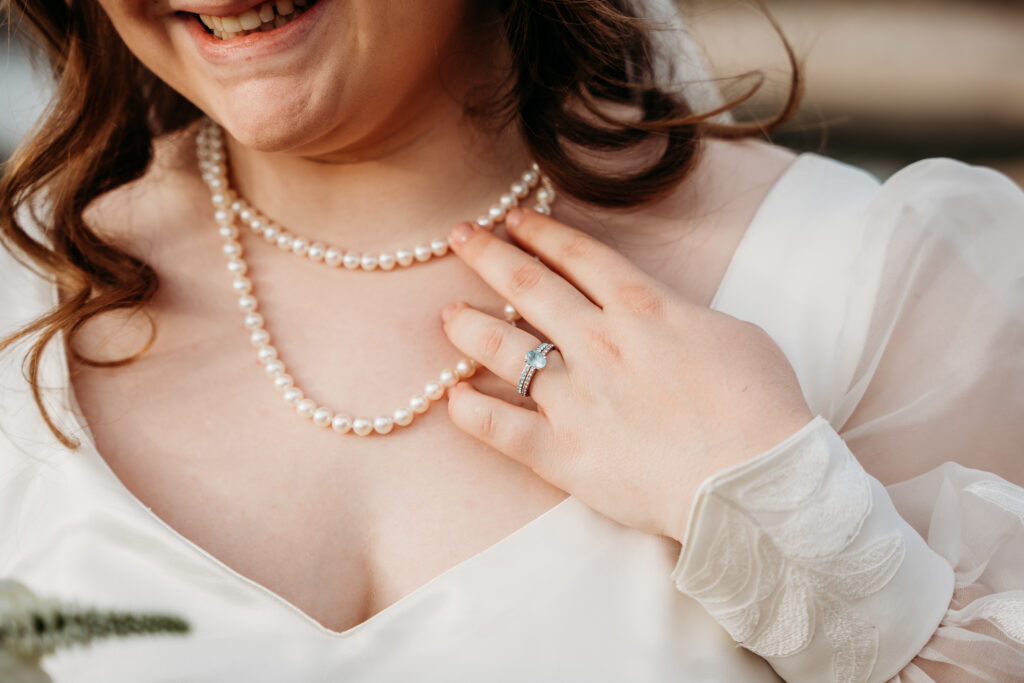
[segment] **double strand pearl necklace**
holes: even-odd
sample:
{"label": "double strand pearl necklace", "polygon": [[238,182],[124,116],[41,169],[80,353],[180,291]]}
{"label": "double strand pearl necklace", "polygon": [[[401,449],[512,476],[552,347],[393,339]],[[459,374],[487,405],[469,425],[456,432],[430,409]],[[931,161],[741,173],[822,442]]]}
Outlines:
{"label": "double strand pearl necklace", "polygon": [[[319,404],[306,396],[287,372],[277,350],[271,343],[251,282],[246,276],[249,269],[244,257],[236,219],[286,252],[337,268],[343,264],[348,270],[392,270],[396,265],[408,266],[448,254],[448,240],[432,240],[428,245],[377,254],[346,251],[317,242],[312,243],[281,228],[254,209],[230,188],[227,178],[227,162],[222,129],[209,119],[203,119],[196,137],[197,153],[201,174],[211,193],[215,222],[223,240],[222,251],[227,259],[227,269],[233,277],[232,285],[258,360],[287,405],[315,425],[342,434],[350,433],[362,436],[391,433],[396,426],[403,427],[410,425],[416,416],[425,412],[461,379],[473,376],[477,364],[470,358],[461,358],[453,367],[442,370],[437,379],[427,383],[422,392],[409,399],[408,405],[374,418],[354,417]],[[533,163],[488,212],[476,220],[480,227],[492,229],[504,219],[507,212],[537,188],[535,210],[548,215],[555,195],[551,182]],[[505,304],[505,318],[513,325],[519,316],[511,304]]]}

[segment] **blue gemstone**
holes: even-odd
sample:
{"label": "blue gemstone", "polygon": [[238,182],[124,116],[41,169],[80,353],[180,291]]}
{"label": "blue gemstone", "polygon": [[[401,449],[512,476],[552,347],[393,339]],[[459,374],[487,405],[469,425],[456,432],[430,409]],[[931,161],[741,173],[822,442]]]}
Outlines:
{"label": "blue gemstone", "polygon": [[536,369],[540,369],[545,367],[547,361],[545,356],[536,350],[532,350],[526,353],[526,363]]}

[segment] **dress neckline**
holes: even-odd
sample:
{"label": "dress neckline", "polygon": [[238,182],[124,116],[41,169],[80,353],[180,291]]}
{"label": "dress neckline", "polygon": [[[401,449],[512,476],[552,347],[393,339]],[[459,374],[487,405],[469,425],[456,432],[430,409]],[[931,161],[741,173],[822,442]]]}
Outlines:
{"label": "dress neckline", "polygon": [[[515,530],[467,558],[444,570],[366,619],[342,631],[330,629],[283,596],[236,570],[176,530],[144,504],[120,479],[99,452],[76,398],[70,379],[70,369],[62,334],[47,347],[49,361],[56,366],[55,376],[59,382],[62,412],[73,432],[80,440],[84,454],[91,458],[103,479],[126,499],[131,507],[160,528],[189,552],[200,557],[214,569],[251,588],[265,598],[279,603],[324,636],[340,639],[349,638],[387,620],[405,606],[450,577],[466,571],[486,557],[517,543],[521,544],[558,518],[587,507],[571,494]],[[749,250],[743,247],[751,242],[750,235],[771,224],[769,211],[795,176],[795,169],[811,161],[821,161],[827,159],[810,151],[798,154],[774,182],[763,198],[732,254],[708,308],[718,310],[736,279]],[[55,282],[50,288],[51,305],[57,304],[59,293]]]}

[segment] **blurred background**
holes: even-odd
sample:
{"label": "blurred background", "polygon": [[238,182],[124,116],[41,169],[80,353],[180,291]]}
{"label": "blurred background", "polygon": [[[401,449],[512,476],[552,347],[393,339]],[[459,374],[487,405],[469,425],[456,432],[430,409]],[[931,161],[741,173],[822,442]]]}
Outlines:
{"label": "blurred background", "polygon": [[[802,150],[815,151],[855,163],[883,178],[909,163],[925,157],[946,156],[997,168],[1024,185],[1024,0],[765,0],[764,4],[778,23],[805,68],[806,94],[800,112],[790,124],[772,136],[773,141]],[[789,67],[781,40],[757,3],[720,0],[682,0],[680,4],[699,43],[705,48],[714,76],[727,79],[752,70],[763,70],[767,80],[759,94],[737,116],[764,117],[778,110],[788,87]],[[751,80],[724,81],[726,93],[740,93]]]}
{"label": "blurred background", "polygon": [[[815,151],[860,165],[882,178],[910,162],[924,157],[945,156],[995,167],[1024,185],[1024,0],[764,0],[805,67],[806,95],[799,115],[771,139],[797,149]],[[724,0],[680,0],[695,37],[707,53],[714,75],[722,79],[727,93],[739,93],[752,81],[730,79],[745,72],[761,70],[768,79],[757,96],[737,112],[740,117],[762,117],[776,110],[787,85],[789,71],[781,41],[756,3]],[[6,158],[46,103],[48,87],[44,78],[32,72],[23,50],[4,28],[0,36],[0,159]]]}

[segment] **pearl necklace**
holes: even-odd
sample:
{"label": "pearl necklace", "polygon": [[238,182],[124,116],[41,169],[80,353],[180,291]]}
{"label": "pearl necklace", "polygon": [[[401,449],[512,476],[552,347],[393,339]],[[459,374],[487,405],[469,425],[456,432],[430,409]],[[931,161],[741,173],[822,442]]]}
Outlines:
{"label": "pearl necklace", "polygon": [[[413,249],[373,254],[348,252],[291,234],[267,219],[233,191],[228,184],[222,129],[210,119],[203,119],[196,137],[197,155],[202,176],[210,191],[218,231],[223,240],[222,251],[227,259],[227,269],[233,277],[232,285],[258,360],[287,405],[315,425],[342,434],[350,433],[362,436],[391,433],[396,426],[403,427],[410,425],[416,415],[424,413],[461,379],[471,377],[476,371],[476,361],[462,357],[453,367],[442,370],[437,379],[427,383],[422,392],[409,399],[408,405],[372,419],[335,411],[307,397],[287,372],[276,348],[272,345],[247,273],[249,269],[244,257],[236,218],[269,241],[275,243],[283,250],[332,267],[392,270],[396,265],[407,266],[445,255],[448,251],[448,240],[433,240],[427,245],[419,245]],[[504,219],[507,212],[538,186],[535,210],[548,214],[555,195],[551,182],[534,163],[476,223],[483,228],[492,229]],[[505,319],[514,325],[519,316],[511,304],[505,304]]]}
{"label": "pearl necklace", "polygon": [[[348,250],[295,235],[276,224],[239,196],[234,196],[227,183],[224,165],[226,159],[221,128],[206,118],[199,134],[206,140],[200,147],[200,167],[209,188],[216,211],[215,220],[223,224],[233,213],[242,224],[282,250],[331,267],[343,266],[350,270],[391,270],[398,266],[405,267],[447,255],[449,246],[446,238],[436,238],[412,247],[377,253]],[[507,212],[530,194],[538,185],[535,210],[548,215],[555,195],[550,179],[541,174],[537,164],[533,163],[487,211],[475,221],[480,227],[491,230],[504,221]]]}

